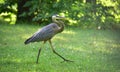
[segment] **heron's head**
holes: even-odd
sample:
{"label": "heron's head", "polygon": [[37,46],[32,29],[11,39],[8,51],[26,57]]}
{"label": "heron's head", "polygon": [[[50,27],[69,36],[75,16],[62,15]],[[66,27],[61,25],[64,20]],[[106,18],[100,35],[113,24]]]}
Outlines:
{"label": "heron's head", "polygon": [[60,16],[57,14],[56,14],[52,16],[52,20],[56,20],[65,19],[65,17],[64,16]]}

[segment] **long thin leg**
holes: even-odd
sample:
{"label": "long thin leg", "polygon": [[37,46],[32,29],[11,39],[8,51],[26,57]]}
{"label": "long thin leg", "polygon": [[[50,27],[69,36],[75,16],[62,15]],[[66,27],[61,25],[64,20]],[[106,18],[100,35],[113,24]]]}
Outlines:
{"label": "long thin leg", "polygon": [[[41,51],[41,47],[40,46],[38,53],[37,59],[36,63],[38,64],[39,56]],[[43,42],[42,48],[43,46],[45,42]]]}
{"label": "long thin leg", "polygon": [[39,48],[37,59],[36,63],[38,64],[39,57],[41,50],[41,48]]}
{"label": "long thin leg", "polygon": [[72,62],[74,61],[68,60],[66,59],[55,51],[52,45],[52,43],[50,39],[49,42],[53,52],[64,60],[64,61],[68,61]]}

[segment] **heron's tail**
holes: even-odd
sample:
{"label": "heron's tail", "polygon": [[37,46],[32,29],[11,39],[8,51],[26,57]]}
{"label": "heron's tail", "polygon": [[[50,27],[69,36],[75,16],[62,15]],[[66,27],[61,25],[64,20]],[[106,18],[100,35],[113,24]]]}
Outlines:
{"label": "heron's tail", "polygon": [[31,37],[27,39],[24,43],[25,44],[29,44],[31,41],[30,42],[31,38]]}

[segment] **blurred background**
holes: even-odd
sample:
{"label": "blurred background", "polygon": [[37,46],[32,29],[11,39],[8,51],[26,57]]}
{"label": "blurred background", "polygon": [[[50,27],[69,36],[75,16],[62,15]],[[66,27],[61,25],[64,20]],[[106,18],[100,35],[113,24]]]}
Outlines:
{"label": "blurred background", "polygon": [[47,23],[51,22],[51,16],[54,14],[60,14],[66,16],[68,19],[66,23],[67,25],[72,26],[78,26],[82,28],[88,28],[105,29],[119,29],[120,27],[120,0],[0,0],[0,19],[1,21],[5,21],[9,23],[10,24],[16,24],[20,22],[28,22],[38,24],[49,24]]}
{"label": "blurred background", "polygon": [[[0,72],[120,72],[120,0],[0,0]],[[42,46],[42,42],[29,44],[30,45],[26,45],[25,46],[24,41],[34,34],[37,30],[48,24],[52,22],[51,16],[55,14],[64,15],[67,19],[65,22],[65,30],[61,33],[55,36],[52,40],[53,45],[56,51],[66,58],[67,58],[74,61],[73,63],[69,62],[71,63],[66,62],[60,63],[62,60],[51,51],[49,43],[46,43],[43,49],[39,60],[39,64],[35,63],[39,47]]]}

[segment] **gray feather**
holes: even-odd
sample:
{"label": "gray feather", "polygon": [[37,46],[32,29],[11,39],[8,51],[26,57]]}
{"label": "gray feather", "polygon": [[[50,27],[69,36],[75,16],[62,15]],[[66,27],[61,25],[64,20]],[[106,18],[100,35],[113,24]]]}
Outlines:
{"label": "gray feather", "polygon": [[56,34],[57,34],[57,30],[59,29],[58,25],[54,23],[52,23],[46,26],[41,29],[39,29],[36,33],[35,32],[33,36],[29,38],[23,43],[28,44],[31,42],[37,42],[42,41],[46,41],[50,39]]}

